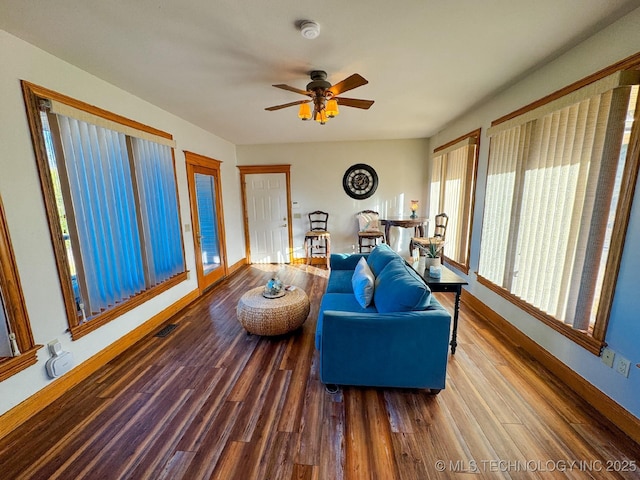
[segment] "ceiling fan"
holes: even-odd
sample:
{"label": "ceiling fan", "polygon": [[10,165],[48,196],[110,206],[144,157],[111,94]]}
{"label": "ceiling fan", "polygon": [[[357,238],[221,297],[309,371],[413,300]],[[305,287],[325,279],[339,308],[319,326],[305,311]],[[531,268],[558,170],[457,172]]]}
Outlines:
{"label": "ceiling fan", "polygon": [[[300,105],[298,116],[303,120],[313,119],[324,125],[328,118],[332,118],[339,114],[338,105],[363,109],[369,109],[374,102],[373,100],[367,100],[339,97],[342,93],[367,84],[367,80],[357,73],[332,86],[327,80],[327,72],[318,70],[310,72],[311,81],[306,87],[306,91],[283,84],[274,85],[272,86],[310,97],[308,100],[302,100],[266,108],[265,110],[272,111],[293,106]],[[313,103],[313,113],[309,103]]]}

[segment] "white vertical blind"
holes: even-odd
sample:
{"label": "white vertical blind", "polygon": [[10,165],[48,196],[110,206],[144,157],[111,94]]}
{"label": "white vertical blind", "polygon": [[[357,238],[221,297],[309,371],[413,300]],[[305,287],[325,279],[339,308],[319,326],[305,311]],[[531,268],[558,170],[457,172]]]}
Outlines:
{"label": "white vertical blind", "polygon": [[88,298],[83,299],[87,313],[96,314],[142,291],[145,287],[135,204],[125,138],[123,134],[68,117],[58,116],[65,163],[70,187],[82,261]]}
{"label": "white vertical blind", "polygon": [[[445,178],[444,199],[442,207],[440,210],[449,216],[449,221],[447,226],[446,235],[447,248],[446,255],[451,258],[459,262],[466,252],[466,244],[460,236],[463,227],[466,195],[466,179],[468,171],[467,160],[467,148],[462,148],[451,152],[447,156]],[[463,253],[462,248],[465,248]]]}
{"label": "white vertical blind", "polygon": [[[429,210],[428,215],[430,219],[434,219],[437,214],[441,213],[440,209],[441,207],[440,203],[441,193],[443,183],[442,178],[444,156],[440,155],[432,158],[432,168],[430,188]],[[429,225],[429,236],[433,235],[434,224],[431,221]]]}
{"label": "white vertical blind", "polygon": [[551,316],[581,330],[587,330],[596,310],[603,277],[603,253],[608,247],[607,230],[613,223],[616,177],[620,172],[620,154],[626,118],[630,107],[631,87],[623,86],[589,96],[573,95],[574,102],[558,101],[556,110],[540,109],[538,118],[529,112],[522,117],[524,123],[518,124],[517,118],[509,120],[509,128],[494,128],[492,132],[479,269],[480,276],[504,288],[514,295]]}
{"label": "white vertical blind", "polygon": [[440,213],[445,213],[448,217],[448,223],[446,233],[446,257],[462,265],[468,265],[468,249],[470,233],[472,193],[475,171],[476,136],[468,136],[462,140],[441,150],[436,151],[432,160],[432,169],[430,191],[429,218],[433,218]]}
{"label": "white vertical blind", "polygon": [[516,190],[517,172],[522,169],[526,141],[531,125],[525,124],[497,134],[492,140],[486,191],[485,208],[482,235],[482,246],[480,259],[479,270],[485,278],[499,285],[503,285],[505,273],[507,269],[507,249],[509,242],[514,206],[512,202]]}
{"label": "white vertical blind", "polygon": [[184,260],[172,150],[169,146],[138,138],[127,137],[124,133],[61,115],[56,116],[61,138],[62,154],[52,164],[53,169],[60,162],[60,174],[65,176],[69,192],[62,192],[65,203],[76,271],[71,272],[77,303],[89,319],[166,280],[184,271]]}
{"label": "white vertical blind", "polygon": [[145,140],[133,138],[134,159],[140,202],[141,215],[145,240],[149,271],[149,282],[151,286],[161,283],[176,274],[184,271],[180,223],[172,153],[170,147]]}

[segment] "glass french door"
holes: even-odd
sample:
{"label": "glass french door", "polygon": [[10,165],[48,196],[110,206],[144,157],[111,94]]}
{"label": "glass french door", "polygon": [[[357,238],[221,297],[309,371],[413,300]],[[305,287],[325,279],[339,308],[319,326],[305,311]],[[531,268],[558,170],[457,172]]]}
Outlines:
{"label": "glass french door", "polygon": [[220,173],[219,168],[213,168],[189,162],[189,156],[187,156],[187,164],[191,202],[194,241],[199,290],[203,291],[226,275],[226,268],[223,236],[224,226],[222,219],[222,213],[220,183]]}

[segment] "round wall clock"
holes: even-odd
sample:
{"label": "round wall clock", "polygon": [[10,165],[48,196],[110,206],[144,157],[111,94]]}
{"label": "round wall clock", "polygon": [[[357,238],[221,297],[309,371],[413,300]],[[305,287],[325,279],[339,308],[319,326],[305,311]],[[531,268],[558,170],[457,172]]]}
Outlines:
{"label": "round wall clock", "polygon": [[355,199],[364,199],[368,198],[374,194],[378,185],[378,177],[376,172],[371,166],[364,164],[355,164],[348,168],[343,177],[343,187],[346,193],[351,197]]}

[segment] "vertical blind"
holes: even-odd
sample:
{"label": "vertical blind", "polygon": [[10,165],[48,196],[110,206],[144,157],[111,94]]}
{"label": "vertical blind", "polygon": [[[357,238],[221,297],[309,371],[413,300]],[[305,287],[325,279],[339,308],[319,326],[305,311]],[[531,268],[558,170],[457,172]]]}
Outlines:
{"label": "vertical blind", "polygon": [[137,138],[133,138],[134,160],[140,203],[141,216],[145,237],[148,241],[147,255],[149,268],[149,281],[151,286],[161,283],[176,274],[184,270],[177,194],[171,149],[168,146]]}
{"label": "vertical blind", "polygon": [[630,77],[617,73],[614,84],[609,76],[603,81],[523,115],[489,130],[491,140],[479,269],[479,275],[547,314],[580,330],[588,330],[596,315],[615,213],[618,189],[625,159],[623,145],[626,117],[634,111],[637,88],[625,85]]}
{"label": "vertical blind", "polygon": [[144,290],[145,283],[136,209],[126,144],[125,135],[75,119],[59,115],[58,119],[64,155],[64,163],[69,183],[72,208],[65,209],[75,217],[74,226],[77,232],[79,256],[76,261],[84,281],[80,283],[81,297],[87,311],[96,314]]}
{"label": "vertical blind", "polygon": [[172,151],[170,147],[145,139],[130,137],[124,133],[58,113],[55,117],[59,128],[62,154],[57,163],[63,177],[62,185],[67,185],[69,191],[63,194],[72,244],[76,274],[72,273],[78,304],[88,317],[94,316],[184,271],[184,261]]}
{"label": "vertical blind", "polygon": [[202,262],[206,272],[213,265],[221,263],[220,257],[218,233],[216,203],[215,181],[214,176],[197,173],[195,175],[195,185],[198,216],[198,222],[200,230],[200,242],[202,257]]}
{"label": "vertical blind", "polygon": [[462,265],[468,265],[468,253],[470,237],[471,209],[475,171],[476,146],[477,136],[469,136],[445,149],[435,152],[432,162],[430,193],[429,216],[433,218],[440,213],[446,213],[449,218],[446,233],[446,257]]}
{"label": "vertical blind", "polygon": [[10,327],[5,312],[5,307],[1,289],[0,291],[0,358],[5,357],[11,357],[13,354],[10,343],[9,337],[10,331]]}
{"label": "vertical blind", "polygon": [[[444,158],[441,154],[432,158],[431,182],[430,185],[429,212],[429,218],[432,219],[441,212],[441,203],[443,163]],[[431,223],[429,226],[430,235],[432,236],[434,227]]]}

